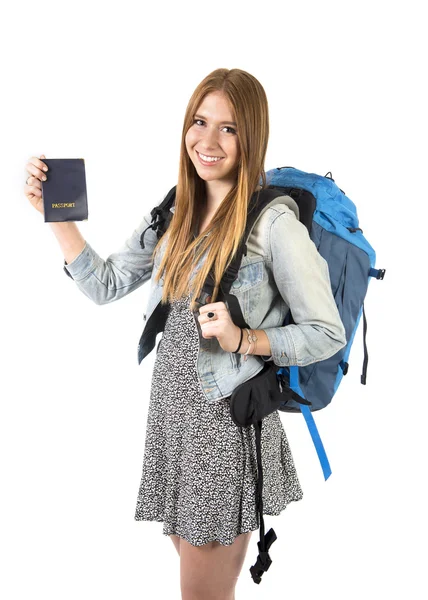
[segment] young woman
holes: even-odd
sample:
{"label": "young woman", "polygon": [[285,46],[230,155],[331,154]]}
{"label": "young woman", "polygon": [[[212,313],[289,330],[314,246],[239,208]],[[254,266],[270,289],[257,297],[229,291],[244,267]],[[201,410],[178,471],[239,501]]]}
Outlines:
{"label": "young woman", "polygon": [[[290,197],[275,199],[256,222],[231,293],[237,296],[246,322],[254,327],[249,335],[232,322],[226,303],[217,300],[220,280],[245,230],[248,201],[254,192],[266,186],[264,164],[269,132],[268,105],[263,87],[250,73],[237,69],[216,69],[197,86],[188,104],[184,119],[178,180],[172,220],[166,233],[158,241],[149,212],[120,249],[104,261],[83,238],[73,222],[50,224],[65,256],[65,271],[82,291],[98,305],[119,299],[151,279],[152,286],[146,318],[152,315],[159,304],[168,305],[167,319],[154,365],[142,473],[134,519],[163,521],[163,533],[170,536],[180,556],[181,591],[183,600],[233,599],[236,583],[244,561],[251,533],[259,527],[256,510],[257,461],[253,428],[238,428],[230,417],[229,400],[234,387],[261,371],[265,360],[272,360],[279,366],[308,364],[330,357],[346,344],[345,333],[331,290],[328,267],[295,214]],[[262,421],[263,483],[263,514],[278,515],[290,502],[300,500],[303,494],[280,416],[277,410]],[[43,161],[33,156],[26,167],[31,176],[24,190],[31,203],[42,213],[41,180],[45,177]],[[202,287],[212,266],[216,277],[213,295],[201,303]],[[288,307],[296,324],[281,326]],[[139,242],[144,231],[144,249]]]}

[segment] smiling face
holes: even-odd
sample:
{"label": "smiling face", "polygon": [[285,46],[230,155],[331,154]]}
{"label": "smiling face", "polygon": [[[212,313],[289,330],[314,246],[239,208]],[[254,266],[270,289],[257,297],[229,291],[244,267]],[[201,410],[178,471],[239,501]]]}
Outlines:
{"label": "smiling face", "polygon": [[194,116],[193,122],[185,137],[186,148],[198,174],[207,184],[209,188],[226,186],[231,187],[235,184],[240,156],[236,125],[233,114],[226,97],[223,92],[214,92],[207,95],[199,106]]}

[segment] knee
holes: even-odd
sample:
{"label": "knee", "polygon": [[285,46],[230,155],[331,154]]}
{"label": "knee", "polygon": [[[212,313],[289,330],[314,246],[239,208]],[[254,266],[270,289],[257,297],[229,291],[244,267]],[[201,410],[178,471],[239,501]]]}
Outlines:
{"label": "knee", "polygon": [[231,584],[232,585],[226,586],[218,582],[212,583],[200,580],[202,581],[193,581],[191,582],[181,581],[181,596],[182,600],[235,600],[235,589],[236,581]]}
{"label": "knee", "polygon": [[182,600],[234,600],[236,583],[238,578],[226,573],[220,573],[214,569],[211,573],[203,572],[197,573],[193,569],[186,572],[186,570],[181,572],[180,581]]}
{"label": "knee", "polygon": [[182,600],[234,600],[235,588],[245,555],[246,549],[250,535],[248,533],[239,536],[231,546],[223,546],[217,542],[212,542],[196,548],[184,540],[180,540],[180,580]]}
{"label": "knee", "polygon": [[193,568],[181,568],[180,577],[180,583],[182,600],[234,600],[235,589],[237,581],[237,577],[229,575],[226,568],[223,573],[218,569],[219,565],[213,565],[212,569],[203,568],[200,564],[201,569]]}

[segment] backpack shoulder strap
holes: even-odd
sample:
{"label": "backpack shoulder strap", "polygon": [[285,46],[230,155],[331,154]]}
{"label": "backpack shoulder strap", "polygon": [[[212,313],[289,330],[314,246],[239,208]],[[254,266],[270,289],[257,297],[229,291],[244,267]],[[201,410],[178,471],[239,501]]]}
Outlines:
{"label": "backpack shoulder strap", "polygon": [[[220,285],[220,295],[228,302],[232,317],[235,323],[243,327],[249,327],[245,323],[236,297],[229,294],[230,289],[233,282],[236,278],[242,261],[242,256],[247,254],[247,240],[256,223],[263,213],[272,205],[279,203],[278,198],[284,196],[284,192],[272,187],[254,192],[250,200],[248,207],[246,227],[235,255],[232,260],[229,266],[224,273]],[[201,303],[204,303],[202,299],[205,294],[211,297],[214,289],[214,277],[211,269],[208,275],[202,290],[201,296],[196,300]]]}
{"label": "backpack shoulder strap", "polygon": [[[229,266],[224,273],[220,283],[220,289],[219,300],[226,302],[230,311],[233,322],[241,328],[249,327],[245,320],[237,297],[230,293],[231,286],[237,277],[242,260],[243,255],[247,255],[247,241],[256,223],[265,211],[270,207],[280,203],[287,204],[295,213],[297,217],[299,213],[297,205],[292,198],[288,198],[284,195],[284,191],[276,188],[272,187],[254,192],[249,202],[246,227],[239,246],[236,253]],[[196,300],[203,304],[203,298],[207,296],[211,297],[214,289],[214,277],[211,269],[203,286],[201,296]]]}
{"label": "backpack shoulder strap", "polygon": [[140,237],[140,244],[142,249],[145,249],[144,240],[145,232],[150,228],[156,231],[158,240],[160,239],[167,229],[174,213],[170,210],[175,200],[176,186],[173,186],[168,193],[162,202],[151,210],[152,223],[143,231]]}
{"label": "backpack shoulder strap", "polygon": [[[268,186],[270,187],[254,192],[249,202],[246,227],[237,251],[230,265],[223,275],[220,286],[221,292],[230,304],[231,312],[236,324],[242,323],[242,327],[248,327],[243,318],[242,312],[235,297],[229,294],[232,283],[236,279],[242,260],[242,256],[247,254],[247,241],[256,223],[268,208],[277,204],[286,204],[299,219],[299,207],[293,198],[285,193],[284,189]],[[156,232],[159,240],[167,229],[174,213],[172,212],[177,186],[173,186],[162,202],[151,210],[152,223],[140,235],[140,245],[144,250],[144,236],[147,229],[151,228]],[[214,278],[211,270],[202,289],[201,296],[211,296],[214,288]]]}

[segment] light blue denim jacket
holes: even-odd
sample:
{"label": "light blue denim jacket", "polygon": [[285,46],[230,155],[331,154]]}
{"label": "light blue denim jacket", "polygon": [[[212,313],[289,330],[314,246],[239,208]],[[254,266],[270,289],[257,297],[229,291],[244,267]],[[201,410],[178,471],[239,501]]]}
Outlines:
{"label": "light blue denim jacket", "polygon": [[[336,353],[346,344],[345,331],[332,292],[327,262],[318,252],[305,227],[298,219],[298,207],[290,197],[283,196],[271,201],[253,227],[247,242],[247,255],[243,256],[237,279],[233,282],[230,293],[237,297],[245,320],[252,329],[264,329],[270,343],[271,356],[248,355],[246,362],[242,355],[224,351],[216,338],[206,339],[202,337],[197,310],[193,313],[200,340],[197,368],[201,388],[209,403],[230,396],[234,388],[260,371],[265,360],[273,360],[278,367],[293,365],[304,366],[328,358]],[[158,283],[154,281],[165,248],[167,233],[164,237],[160,251],[153,262],[153,250],[158,240],[155,232],[150,228],[144,233],[145,250],[140,247],[140,235],[151,223],[151,216],[149,212],[119,250],[103,260],[87,241],[78,256],[68,265],[64,260],[64,270],[75,282],[78,288],[95,303],[101,305],[118,300],[136,289],[150,279],[151,289],[144,317],[147,321],[159,303],[162,295],[163,277]],[[295,323],[283,327],[284,319],[290,307]],[[192,279],[204,260],[202,255],[192,274]]]}

